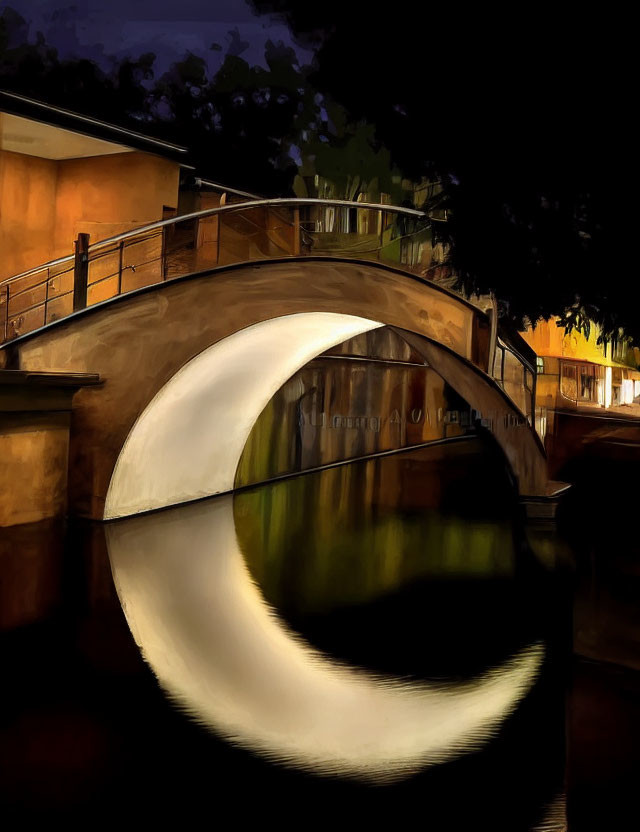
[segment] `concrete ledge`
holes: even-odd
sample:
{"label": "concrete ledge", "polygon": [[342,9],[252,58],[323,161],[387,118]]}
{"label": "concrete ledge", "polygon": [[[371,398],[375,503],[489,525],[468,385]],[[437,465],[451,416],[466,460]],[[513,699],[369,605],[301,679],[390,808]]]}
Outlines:
{"label": "concrete ledge", "polygon": [[545,495],[521,495],[519,502],[523,506],[527,521],[540,522],[555,520],[558,505],[562,497],[571,487],[570,483],[549,480],[546,486],[546,491]]}
{"label": "concrete ledge", "polygon": [[96,374],[28,372],[13,370],[0,370],[0,494],[0,527],[14,526],[63,516],[66,512],[70,423],[73,396],[82,387],[100,384],[99,378]]}

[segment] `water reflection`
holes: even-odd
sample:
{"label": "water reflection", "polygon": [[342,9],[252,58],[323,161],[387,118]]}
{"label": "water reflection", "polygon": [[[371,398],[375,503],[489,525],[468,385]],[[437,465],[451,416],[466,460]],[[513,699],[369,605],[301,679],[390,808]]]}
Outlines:
{"label": "water reflection", "polygon": [[62,605],[63,586],[64,524],[58,520],[46,520],[42,522],[25,524],[0,529],[0,632],[8,631],[46,618]]}
{"label": "water reflection", "polygon": [[254,424],[238,463],[234,483],[236,487],[261,482],[279,475],[307,470],[327,464],[465,434],[472,430],[472,415],[470,406],[395,333],[384,326],[345,341],[307,364],[286,381],[273,396]]}
{"label": "water reflection", "polygon": [[470,435],[451,442],[342,466],[246,490],[236,495],[234,507],[238,539],[252,574],[270,603],[285,613],[324,613],[348,604],[364,604],[426,578],[481,580],[514,578],[517,567],[514,541],[512,496],[501,472],[484,452],[478,438]]}
{"label": "water reflection", "polygon": [[[293,765],[282,766],[218,737],[209,717],[185,718],[142,658],[128,628],[111,577],[102,524],[73,523],[63,541],[49,524],[4,531],[2,651],[4,666],[0,728],[0,804],[28,813],[86,815],[87,823],[109,811],[115,823],[135,811],[147,825],[203,817],[216,805],[222,813],[240,812],[244,821],[287,828],[299,822],[297,808],[328,824],[356,812],[361,826],[420,816],[434,830],[512,832],[563,829],[562,805],[553,802],[564,780],[564,674],[569,662],[562,641],[566,603],[555,590],[558,576],[540,564],[523,545],[498,465],[472,439],[295,478],[235,495],[234,524],[243,556],[234,558],[244,582],[253,579],[250,601],[263,595],[286,639],[293,635],[296,655],[321,654],[320,669],[359,667],[347,680],[394,678],[409,684],[409,703],[426,690],[473,692],[493,668],[513,668],[512,657],[526,656],[527,645],[543,643],[545,654],[534,683],[509,716],[482,738],[482,748],[424,768],[407,778],[400,764],[389,772],[398,782],[372,788],[371,779],[316,775]],[[159,527],[146,543],[133,529],[119,560],[141,594],[153,589],[165,560],[171,566],[144,639],[172,665],[170,672],[198,674],[219,652],[236,674],[223,692],[235,707],[247,705],[234,637],[202,576],[222,569],[208,523],[177,523],[167,558],[163,512],[146,519]],[[585,753],[596,729],[603,738],[612,727],[596,707],[584,708],[584,688],[579,711],[579,745],[574,751],[582,776],[596,764],[605,768],[624,745],[633,754],[634,733],[627,730],[625,700],[615,701],[619,732]],[[252,649],[273,702],[279,692],[256,642],[245,639],[244,655]],[[201,683],[205,706],[220,698],[219,682],[207,670]],[[140,617],[135,595],[122,596],[133,624]],[[391,698],[398,725],[405,701],[394,686]],[[163,623],[164,614],[180,623],[176,633]],[[238,806],[238,789],[253,797]],[[211,635],[214,614],[223,633]],[[598,793],[592,778],[582,792]]]}
{"label": "water reflection", "polygon": [[[313,771],[387,782],[478,748],[491,738],[533,685],[545,654],[540,638],[522,641],[523,629],[501,645],[512,648],[493,665],[447,679],[431,680],[419,661],[437,654],[437,642],[448,640],[437,632],[414,628],[404,634],[404,652],[418,657],[393,676],[369,660],[352,667],[343,651],[340,661],[318,648],[322,627],[308,641],[305,621],[343,616],[330,652],[340,654],[340,640],[348,644],[355,611],[414,592],[413,610],[421,608],[421,579],[432,577],[514,577],[513,539],[504,521],[469,524],[422,511],[405,527],[395,491],[384,483],[421,464],[424,471],[435,468],[433,460],[416,458],[416,451],[402,459],[382,460],[306,476],[235,496],[229,496],[109,525],[107,535],[115,583],[133,636],[166,692],[192,716],[231,741],[273,759]],[[366,502],[373,507],[368,517],[359,510],[363,494],[354,484],[374,477],[380,486],[365,491]],[[352,478],[350,489],[331,489],[336,476]],[[423,489],[424,509],[435,499],[427,487]],[[441,504],[448,488],[445,476],[437,498]],[[294,574],[287,566],[293,555],[300,568]],[[297,612],[303,627],[290,626]],[[484,659],[497,655],[494,646],[484,653]],[[323,508],[315,514],[307,509],[314,504]]]}

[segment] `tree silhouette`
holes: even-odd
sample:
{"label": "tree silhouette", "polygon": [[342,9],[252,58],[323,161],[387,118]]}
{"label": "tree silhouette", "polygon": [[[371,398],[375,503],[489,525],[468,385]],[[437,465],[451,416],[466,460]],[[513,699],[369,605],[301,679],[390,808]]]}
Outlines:
{"label": "tree silhouette", "polygon": [[623,16],[598,8],[560,17],[559,10],[536,7],[501,8],[478,5],[467,8],[433,3],[408,3],[376,12],[361,0],[301,4],[295,0],[249,0],[257,12],[284,17],[300,42],[316,48],[316,66],[309,78],[320,92],[341,103],[353,118],[368,121],[405,175],[440,180],[450,222],[438,226],[451,245],[452,261],[466,291],[494,289],[503,302],[503,312],[518,325],[555,314],[574,326],[589,318],[602,325],[606,338],[616,338],[620,327],[639,340],[640,283],[636,278],[637,152],[633,144],[635,113],[634,27]]}
{"label": "tree silhouette", "polygon": [[640,283],[635,277],[635,229],[637,213],[637,153],[633,146],[632,29],[625,37],[623,21],[585,12],[566,23],[540,9],[517,19],[482,6],[465,11],[423,2],[377,12],[360,0],[312,4],[286,0],[250,0],[257,11],[285,18],[300,41],[317,48],[314,66],[300,66],[294,49],[268,42],[265,68],[251,65],[242,57],[245,45],[236,31],[219,71],[210,77],[205,60],[189,53],[157,79],[153,53],[116,61],[108,72],[88,60],[61,60],[40,34],[29,44],[25,20],[6,7],[0,16],[0,87],[188,145],[199,174],[264,195],[314,193],[316,178],[329,184],[332,196],[388,193],[402,200],[402,178],[439,182],[439,207],[447,211],[448,223],[437,223],[437,233],[449,247],[461,288],[468,292],[495,290],[508,320],[518,325],[559,314],[569,327],[592,320],[601,325],[605,338],[615,340],[621,328],[640,341]]}
{"label": "tree silhouette", "polygon": [[[352,123],[343,107],[320,96],[309,81],[310,67],[300,66],[294,49],[268,41],[265,48],[266,68],[249,64],[242,56],[246,48],[237,31],[230,32],[230,43],[220,69],[210,76],[206,61],[190,52],[155,79],[155,56],[151,53],[112,62],[113,69],[107,72],[88,60],[60,60],[56,50],[48,46],[40,34],[32,44],[28,42],[26,21],[14,11],[6,8],[0,16],[0,87],[134,129],[143,128],[154,135],[189,146],[192,161],[199,174],[249,191],[271,195],[292,195],[295,178],[302,169],[309,172],[311,184],[316,173],[334,181],[334,194],[344,197],[365,183],[365,179],[388,182],[392,173],[389,156],[366,125]],[[213,51],[221,51],[219,44],[211,45]]]}

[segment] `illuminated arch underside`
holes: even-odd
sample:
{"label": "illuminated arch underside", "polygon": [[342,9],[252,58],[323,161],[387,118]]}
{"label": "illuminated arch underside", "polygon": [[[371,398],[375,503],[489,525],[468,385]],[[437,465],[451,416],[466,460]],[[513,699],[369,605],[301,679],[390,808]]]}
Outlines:
{"label": "illuminated arch underside", "polygon": [[[542,658],[542,646],[533,645],[473,682],[462,685],[412,683],[347,667],[313,649],[287,628],[265,601],[251,578],[238,545],[233,518],[233,497],[228,494],[216,500],[109,525],[107,535],[115,582],[133,635],[167,693],[193,716],[231,741],[276,759],[320,772],[383,780],[407,775],[423,765],[442,761],[479,746],[493,733],[533,684]],[[382,324],[353,316],[325,313],[302,313],[269,320],[240,331],[209,348],[184,366],[159,392],[136,423],[118,459],[108,493],[105,518],[118,518],[231,491],[238,461],[255,420],[276,390],[298,369],[325,349]]]}
{"label": "illuminated arch underside", "polygon": [[135,424],[118,459],[107,495],[104,518],[111,519],[169,506],[229,491],[233,488],[235,473],[246,441],[257,418],[272,396],[291,375],[320,353],[348,339],[383,325],[375,321],[343,314],[312,312],[274,318],[243,329],[208,348],[185,365],[157,394]]}

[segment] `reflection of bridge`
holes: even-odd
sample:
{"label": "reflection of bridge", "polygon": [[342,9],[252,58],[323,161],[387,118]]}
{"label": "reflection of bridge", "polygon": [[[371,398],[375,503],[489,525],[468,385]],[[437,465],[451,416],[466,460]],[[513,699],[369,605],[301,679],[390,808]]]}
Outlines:
{"label": "reflection of bridge", "polygon": [[260,411],[284,381],[310,359],[347,338],[383,325],[391,327],[470,404],[509,460],[521,497],[543,498],[547,491],[545,456],[532,424],[535,372],[525,346],[499,337],[491,314],[425,277],[425,270],[434,273],[428,217],[418,211],[374,204],[282,199],[231,204],[164,221],[89,246],[81,234],[76,253],[0,282],[0,332],[4,333],[0,362],[7,368],[33,372],[98,373],[103,384],[82,388],[74,398],[70,446],[70,501],[74,513],[100,518],[114,516],[160,507],[231,489],[244,443]]}

